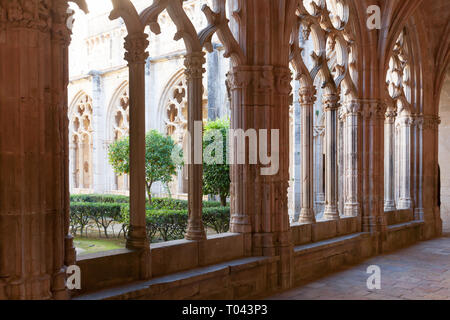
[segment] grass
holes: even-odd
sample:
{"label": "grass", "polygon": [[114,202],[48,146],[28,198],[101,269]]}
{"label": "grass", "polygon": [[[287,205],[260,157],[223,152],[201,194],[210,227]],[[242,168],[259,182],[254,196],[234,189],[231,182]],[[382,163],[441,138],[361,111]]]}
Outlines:
{"label": "grass", "polygon": [[120,239],[114,238],[116,239],[82,238],[74,238],[74,245],[77,249],[81,249],[76,255],[83,255],[93,253],[118,249],[121,249],[125,247],[125,239]]}

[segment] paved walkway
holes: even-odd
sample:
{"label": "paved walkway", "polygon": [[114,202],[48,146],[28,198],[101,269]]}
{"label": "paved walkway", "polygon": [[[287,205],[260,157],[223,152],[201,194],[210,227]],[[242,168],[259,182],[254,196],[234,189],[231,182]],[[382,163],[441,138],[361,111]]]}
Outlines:
{"label": "paved walkway", "polygon": [[[270,297],[269,300],[364,300],[368,299],[385,300],[418,300],[429,299],[450,300],[450,236],[419,243],[411,247],[389,254],[375,257],[365,261],[361,265],[345,268],[338,272],[321,279],[309,283],[299,288]],[[368,290],[366,282],[371,275],[366,273],[367,268],[372,265],[378,265],[381,270],[381,289]]]}

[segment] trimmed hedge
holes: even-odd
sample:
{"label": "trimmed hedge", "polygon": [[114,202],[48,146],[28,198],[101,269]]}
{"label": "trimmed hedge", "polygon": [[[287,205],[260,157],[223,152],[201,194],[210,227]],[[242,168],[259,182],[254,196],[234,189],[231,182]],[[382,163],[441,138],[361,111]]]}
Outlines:
{"label": "trimmed hedge", "polygon": [[[120,195],[109,195],[91,194],[86,195],[70,195],[70,203],[77,202],[104,203],[129,203],[129,197]],[[151,209],[160,209],[179,210],[188,209],[188,201],[184,200],[175,199],[169,198],[152,198],[152,204]],[[214,207],[221,207],[221,203],[216,201],[203,201],[203,207],[207,208]]]}
{"label": "trimmed hedge", "polygon": [[76,202],[87,203],[129,203],[129,196],[113,195],[88,194],[86,195],[82,194],[80,195],[71,195],[70,198],[70,202],[72,203]]}
{"label": "trimmed hedge", "polygon": [[[161,240],[166,241],[183,239],[187,228],[188,220],[188,210],[169,210],[165,209],[153,210],[149,209],[146,213],[146,220],[148,237],[153,242]],[[230,211],[230,207],[212,207],[210,208],[203,208],[203,212],[202,216],[205,227],[211,228],[217,233],[223,233],[229,231]],[[129,223],[129,207],[123,207],[122,212],[122,218],[121,222],[127,227]]]}
{"label": "trimmed hedge", "polygon": [[100,230],[103,229],[105,236],[108,237],[108,233],[107,231],[113,222],[119,222],[122,218],[122,211],[126,205],[118,203],[110,203],[76,202],[72,202],[70,206],[70,215],[72,232],[76,233],[79,229],[82,236],[85,229],[90,223],[92,220],[96,224],[100,235]]}
{"label": "trimmed hedge", "polygon": [[[102,231],[107,238],[108,236],[108,230],[113,223],[122,223],[122,230],[119,232],[118,237],[122,233],[126,236],[129,223],[129,205],[127,196],[107,195],[97,195],[72,195],[70,208],[71,224],[72,233],[77,233],[79,230],[82,237],[86,232],[86,227],[94,223],[97,227],[100,236]],[[174,240],[183,238],[187,228],[188,218],[188,202],[184,200],[180,200],[167,198],[154,198],[152,201],[152,208],[147,208],[146,217],[148,236],[152,242],[161,240],[166,241]],[[203,221],[205,226],[214,230],[218,233],[227,232],[229,228],[230,212],[230,207],[221,207],[220,202],[210,201],[203,202]]]}

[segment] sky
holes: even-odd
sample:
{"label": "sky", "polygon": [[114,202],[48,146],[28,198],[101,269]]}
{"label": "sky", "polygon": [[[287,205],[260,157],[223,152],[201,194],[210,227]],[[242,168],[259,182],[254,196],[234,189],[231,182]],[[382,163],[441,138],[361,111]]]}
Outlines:
{"label": "sky", "polygon": [[90,13],[95,14],[101,13],[112,10],[112,4],[110,0],[86,0],[88,7]]}

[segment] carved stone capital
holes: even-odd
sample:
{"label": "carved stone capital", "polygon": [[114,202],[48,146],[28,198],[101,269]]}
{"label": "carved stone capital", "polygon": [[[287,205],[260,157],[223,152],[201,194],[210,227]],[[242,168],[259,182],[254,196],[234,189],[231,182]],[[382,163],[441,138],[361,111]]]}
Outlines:
{"label": "carved stone capital", "polygon": [[330,111],[337,110],[339,107],[339,95],[334,93],[330,93],[332,94],[324,94],[323,97],[324,110],[326,111]]}
{"label": "carved stone capital", "polygon": [[130,64],[136,64],[141,63],[145,64],[146,60],[149,55],[146,50],[150,42],[147,39],[147,34],[143,33],[138,33],[136,34],[131,34],[125,37],[124,47],[126,51],[125,54],[125,60]]}
{"label": "carved stone capital", "polygon": [[28,1],[11,0],[7,1],[0,1],[0,28],[3,28],[7,26],[16,27],[31,28],[46,32],[52,27],[52,5],[49,0]]}
{"label": "carved stone capital", "polygon": [[404,116],[398,117],[397,121],[398,125],[403,126],[410,126],[414,124],[414,118],[410,115],[406,115]]}
{"label": "carved stone capital", "polygon": [[240,66],[235,68],[234,68],[233,72],[228,73],[228,77],[229,81],[231,90],[242,89],[247,89],[252,90],[257,93],[271,93],[274,89],[275,85],[275,81],[274,76],[273,67],[269,66],[264,66],[260,67],[256,66]]}
{"label": "carved stone capital", "polygon": [[315,86],[308,86],[300,88],[299,93],[299,100],[302,105],[313,105],[316,99],[315,95],[316,93],[316,89],[313,87]]}
{"label": "carved stone capital", "polygon": [[415,114],[414,118],[415,124],[419,129],[422,129],[423,128],[424,120],[423,114]]}
{"label": "carved stone capital", "polygon": [[359,101],[355,100],[351,100],[344,103],[342,108],[341,109],[340,117],[342,122],[344,120],[349,116],[360,116],[362,111],[361,104]]}
{"label": "carved stone capital", "polygon": [[201,79],[203,74],[206,70],[203,67],[206,61],[204,52],[196,52],[186,55],[185,58],[184,64],[186,68],[185,73],[185,74],[188,80],[191,79]]}
{"label": "carved stone capital", "polygon": [[393,106],[388,106],[385,113],[385,123],[388,124],[392,124],[394,123],[397,116],[397,112],[395,107]]}
{"label": "carved stone capital", "polygon": [[423,115],[423,130],[434,130],[434,131],[438,130],[439,125],[441,122],[440,118],[438,116],[432,115]]}

